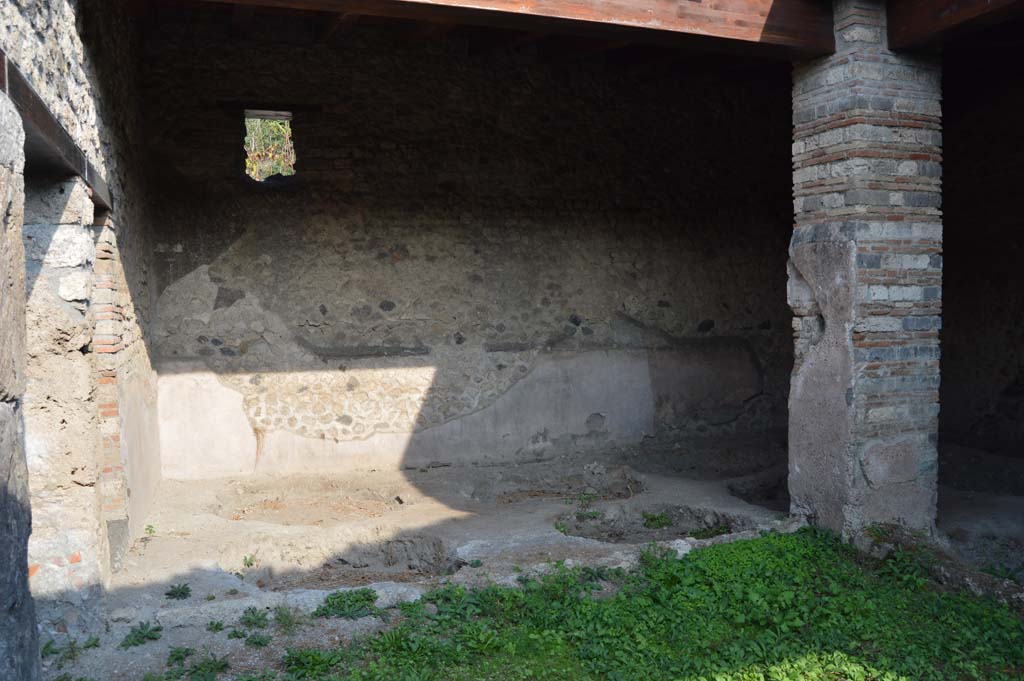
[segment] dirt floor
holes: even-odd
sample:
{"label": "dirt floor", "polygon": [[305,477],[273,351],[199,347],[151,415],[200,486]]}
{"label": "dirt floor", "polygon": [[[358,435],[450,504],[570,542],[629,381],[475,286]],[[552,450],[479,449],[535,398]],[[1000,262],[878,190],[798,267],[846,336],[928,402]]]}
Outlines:
{"label": "dirt floor", "polygon": [[1024,458],[1001,456],[958,445],[940,444],[938,517],[937,529],[955,556],[970,566],[998,577],[1011,578],[1024,585]]}
{"label": "dirt floor", "polygon": [[[171,647],[184,646],[232,657],[232,674],[261,669],[271,660],[279,660],[284,648],[318,645],[366,634],[381,626],[380,620],[312,620],[309,615],[332,589],[370,585],[378,592],[380,608],[415,598],[440,582],[514,584],[520,576],[546,571],[556,561],[597,566],[632,566],[653,540],[682,554],[697,546],[753,536],[766,529],[793,529],[800,524],[785,517],[785,450],[782,442],[738,441],[725,445],[720,441],[677,446],[650,446],[589,456],[571,456],[516,465],[480,467],[444,467],[399,471],[373,471],[336,477],[254,477],[196,481],[163,481],[145,536],[134,544],[104,600],[102,615],[79,622],[72,635],[81,643],[95,634],[100,646],[76,652],[72,660],[48,656],[46,678],[141,679],[145,672],[163,672]],[[273,631],[270,644],[259,649],[205,628],[210,621],[223,621],[228,632],[250,607],[267,613],[282,605],[307,622],[291,634]],[[161,639],[127,650],[118,647],[131,627],[142,621],[161,624]],[[180,601],[165,597],[170,586],[188,584],[191,596]],[[56,635],[54,646],[65,647],[70,635]]]}
{"label": "dirt floor", "polygon": [[[724,442],[721,438],[678,445],[653,445],[586,456],[570,456],[513,465],[446,467],[327,476],[248,477],[200,481],[163,481],[145,536],[134,544],[97,613],[74,622],[67,635],[44,632],[43,642],[53,638],[45,679],[141,680],[146,672],[163,673],[171,649],[185,646],[202,655],[228,656],[233,666],[223,679],[276,667],[286,649],[328,645],[372,633],[386,625],[382,619],[336,620],[309,616],[332,590],[368,586],[377,591],[379,608],[392,608],[446,581],[464,584],[515,584],[521,576],[546,572],[556,561],[594,566],[632,567],[652,541],[681,554],[700,546],[754,536],[767,529],[793,531],[801,522],[787,518],[785,444],[781,438]],[[959,559],[993,574],[1024,577],[1024,502],[1013,465],[980,452],[942,449],[945,468],[940,491],[939,537]],[[127,633],[142,621],[162,626],[161,637],[138,647],[120,648]],[[272,616],[265,630],[239,624],[248,610]],[[301,622],[294,630],[274,626],[272,615],[280,607]],[[189,585],[190,597],[176,601],[164,595],[173,585]],[[248,645],[238,632],[268,634],[265,647]],[[223,631],[208,631],[209,622],[223,622]],[[79,649],[93,635],[99,646]],[[71,639],[79,646],[66,655]]]}

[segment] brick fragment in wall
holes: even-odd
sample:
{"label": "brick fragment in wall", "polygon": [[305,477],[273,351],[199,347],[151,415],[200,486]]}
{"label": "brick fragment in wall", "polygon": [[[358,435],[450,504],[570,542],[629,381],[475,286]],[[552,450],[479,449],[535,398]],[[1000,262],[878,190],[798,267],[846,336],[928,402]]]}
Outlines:
{"label": "brick fragment in wall", "polygon": [[[790,485],[795,509],[818,516],[823,523],[852,537],[867,523],[884,519],[920,529],[931,528],[935,510],[935,447],[938,407],[939,312],[942,298],[940,194],[941,161],[940,74],[935,60],[888,52],[885,45],[885,3],[866,0],[836,3],[837,54],[795,67],[793,92],[795,228],[790,250],[797,267],[791,267],[790,302],[795,314],[797,357],[790,403]],[[816,400],[835,406],[834,420],[823,432]],[[830,254],[843,248],[855,251],[853,265]],[[839,457],[838,465],[822,455],[824,449]],[[850,301],[837,317],[836,300]]]}

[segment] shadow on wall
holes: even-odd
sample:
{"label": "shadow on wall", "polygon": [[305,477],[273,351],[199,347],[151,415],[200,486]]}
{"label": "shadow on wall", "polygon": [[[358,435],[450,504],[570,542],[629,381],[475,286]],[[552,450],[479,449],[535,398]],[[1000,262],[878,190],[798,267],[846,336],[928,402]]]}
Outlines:
{"label": "shadow on wall", "polygon": [[[146,346],[159,375],[159,421],[164,479],[195,479],[394,468],[417,488],[420,468],[457,476],[455,465],[550,461],[560,454],[637,447],[645,440],[764,433],[784,423],[792,347],[785,293],[785,259],[790,231],[788,66],[756,67],[754,75],[721,82],[714,68],[698,82],[668,70],[640,80],[633,70],[545,63],[535,55],[467,64],[458,48],[402,47],[395,36],[359,35],[346,50],[212,40],[200,29],[172,26],[150,44],[147,73],[152,151],[170,193],[152,210],[162,218],[154,237],[160,293]],[[242,176],[242,117],[222,102],[309,102],[294,118],[298,174],[293,181],[256,185]],[[442,499],[451,509],[469,508],[473,499],[456,495]]]}
{"label": "shadow on wall", "polygon": [[[167,20],[149,40],[147,107],[154,113],[150,147],[174,187],[189,186],[187,205],[169,199],[156,245],[160,293],[151,342],[159,372],[163,475],[173,478],[462,462],[513,461],[589,447],[635,445],[645,437],[768,429],[783,424],[792,352],[784,290],[789,216],[789,66],[695,60],[684,69],[653,69],[548,59],[538,50],[468,57],[461,38],[411,46],[400,31],[366,27],[334,46],[275,42],[275,27],[254,22],[246,38],[230,33],[211,15],[188,24]],[[287,108],[292,101],[297,176],[256,186],[242,176],[243,106]]]}

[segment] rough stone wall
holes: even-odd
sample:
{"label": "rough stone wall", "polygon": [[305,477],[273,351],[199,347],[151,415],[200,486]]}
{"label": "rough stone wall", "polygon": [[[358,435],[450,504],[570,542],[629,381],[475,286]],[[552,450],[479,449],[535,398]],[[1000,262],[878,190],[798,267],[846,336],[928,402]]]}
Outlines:
{"label": "rough stone wall", "polygon": [[[40,203],[53,195],[78,211],[80,188],[34,177],[30,183],[30,201],[43,209],[26,234],[30,268],[36,268],[30,287],[30,312],[38,322],[29,345],[31,398],[27,438],[35,446],[32,467],[33,505],[40,505],[32,554],[34,592],[47,596],[39,602],[42,623],[62,630],[75,625],[76,606],[86,594],[96,592],[129,540],[126,515],[133,507],[142,513],[153,484],[151,469],[160,465],[155,423],[155,381],[143,339],[150,302],[147,198],[134,70],[138,44],[125,2],[21,0],[0,5],[0,45],[107,181],[114,199],[114,211],[94,226],[91,215],[67,216],[62,205]],[[116,404],[129,393],[135,407],[126,415]],[[111,333],[129,340],[115,345],[108,342]],[[50,372],[55,361],[71,373]],[[74,508],[76,512],[57,514],[60,507]]]}
{"label": "rough stone wall", "polygon": [[93,321],[89,313],[95,245],[92,204],[85,183],[79,178],[58,182],[35,180],[27,181],[24,238],[28,278],[25,411],[26,445],[35,528],[28,549],[36,597],[78,600],[96,592],[104,580],[106,545],[101,519],[97,486],[100,474],[98,421],[94,377],[94,358],[91,349]]}
{"label": "rough stone wall", "polygon": [[872,522],[895,521],[916,528],[931,528],[935,515],[942,231],[940,212],[941,137],[940,76],[937,62],[889,52],[885,45],[884,3],[873,0],[843,0],[835,3],[836,54],[795,68],[793,94],[795,227],[790,248],[790,303],[795,313],[796,361],[790,395],[790,486],[794,512],[814,515],[823,524],[851,536]]}
{"label": "rough stone wall", "polygon": [[[947,226],[945,265],[942,386],[941,393],[940,438],[945,441],[1006,455],[1024,457],[1024,267],[1024,242],[1019,238],[1024,222],[1017,199],[1024,176],[1024,129],[1020,125],[1019,111],[1024,110],[1024,66],[1012,41],[980,38],[944,55],[944,84],[945,174],[944,221]],[[997,71],[985,67],[991,63],[1002,64]],[[1020,30],[1019,24],[1001,30]]]}
{"label": "rough stone wall", "polygon": [[24,205],[24,136],[21,119],[7,96],[0,92],[0,349],[0,434],[0,564],[3,568],[0,572],[0,678],[16,681],[33,681],[41,675],[34,605],[28,586],[27,544],[31,530],[31,516],[24,445],[22,405],[24,386],[25,310],[25,269],[21,235]]}
{"label": "rough stone wall", "polygon": [[[241,39],[216,21],[165,22],[147,40],[151,151],[190,193],[187,207],[169,205],[157,249],[161,293],[154,336],[160,363],[164,471],[177,477],[251,471],[256,464],[281,468],[323,467],[349,459],[380,463],[403,453],[404,463],[539,455],[569,447],[679,434],[766,430],[782,424],[790,358],[783,275],[787,214],[783,184],[788,80],[781,64],[742,77],[696,65],[689,72],[603,68],[601,62],[549,61],[533,50],[468,56],[464,38],[411,43],[402,31],[360,27],[337,45],[278,41],[256,20],[251,39]],[[257,185],[242,175],[242,106],[293,102],[293,132],[298,160],[295,178]]]}

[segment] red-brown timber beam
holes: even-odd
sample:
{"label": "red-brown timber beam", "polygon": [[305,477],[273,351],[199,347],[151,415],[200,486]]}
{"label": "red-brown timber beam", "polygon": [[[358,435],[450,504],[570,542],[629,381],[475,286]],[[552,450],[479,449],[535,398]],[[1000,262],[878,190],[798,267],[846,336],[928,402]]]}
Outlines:
{"label": "red-brown timber beam", "polygon": [[796,56],[816,56],[834,52],[831,2],[820,0],[206,0],[212,2],[249,5],[266,8],[291,9],[487,26],[532,31],[542,30],[545,22],[640,30],[672,35],[687,35],[771,48]]}
{"label": "red-brown timber beam", "polygon": [[936,45],[951,34],[974,27],[996,23],[1010,16],[1024,13],[1024,3],[1020,0],[888,0],[888,26],[889,46],[893,49],[913,49]]}

